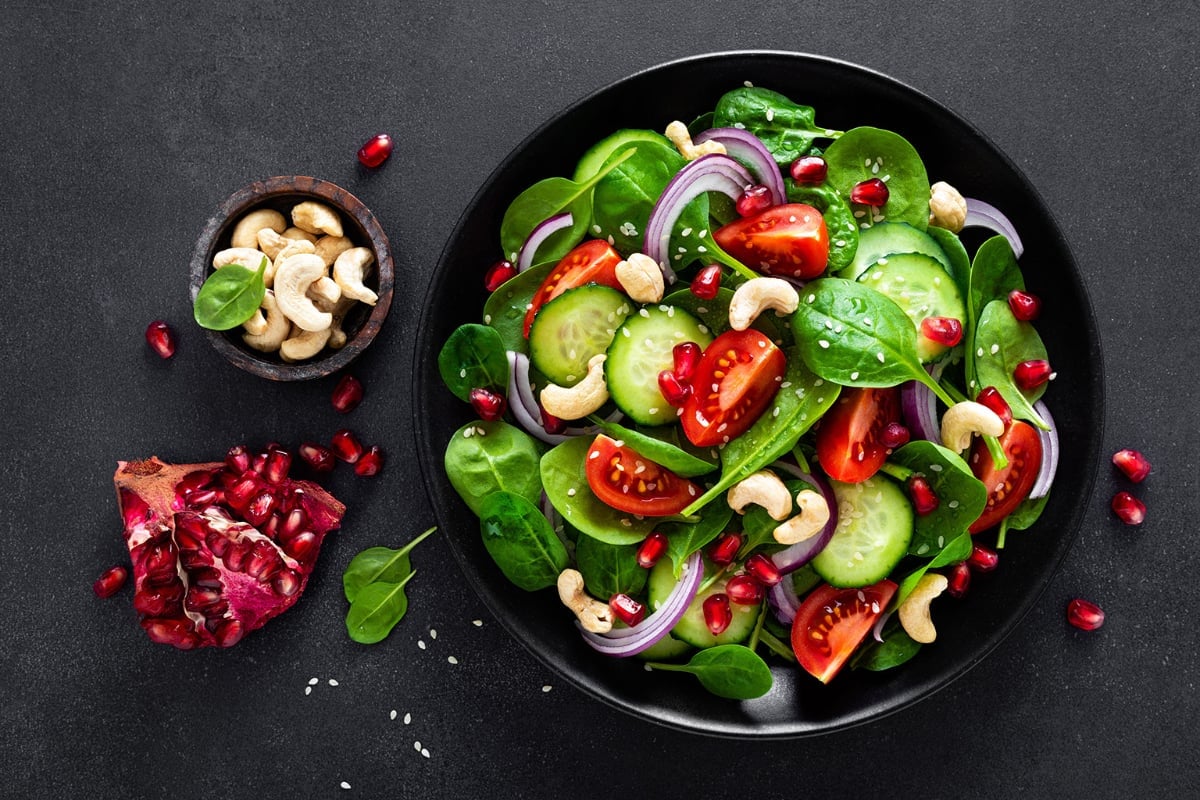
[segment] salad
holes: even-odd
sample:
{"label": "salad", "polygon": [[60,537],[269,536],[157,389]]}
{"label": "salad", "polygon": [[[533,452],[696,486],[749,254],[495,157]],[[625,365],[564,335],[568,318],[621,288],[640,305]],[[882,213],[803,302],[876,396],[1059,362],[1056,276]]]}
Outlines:
{"label": "salad", "polygon": [[883,670],[901,665],[935,642],[938,596],[962,597],[973,573],[995,568],[1008,532],[1028,528],[1043,511],[1060,448],[1051,414],[1040,398],[1055,375],[1035,326],[1042,301],[1026,289],[1020,268],[1021,240],[1001,211],[930,178],[918,152],[898,133],[868,126],[838,131],[817,125],[814,110],[770,90],[747,85],[728,92],[692,123],[597,132],[571,177],[546,177],[511,200],[499,230],[502,258],[483,275],[490,293],[478,321],[455,329],[437,361],[445,385],[477,415],[447,442],[444,463],[449,481],[476,516],[486,550],[512,584],[563,605],[563,621],[602,655],[643,658],[651,669],[689,672],[719,696],[746,700],[767,693],[773,679],[766,659],[783,659],[826,684],[845,669]]}

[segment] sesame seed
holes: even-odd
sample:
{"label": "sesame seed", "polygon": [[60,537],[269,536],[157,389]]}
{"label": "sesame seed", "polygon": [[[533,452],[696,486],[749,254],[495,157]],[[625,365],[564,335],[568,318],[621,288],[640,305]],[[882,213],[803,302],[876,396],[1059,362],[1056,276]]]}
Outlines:
{"label": "sesame seed", "polygon": [[850,376],[850,380],[854,381],[858,379],[860,373],[856,371],[852,372]]}
{"label": "sesame seed", "polygon": [[774,113],[774,109],[768,108],[766,112],[765,117],[767,121],[773,121]]}
{"label": "sesame seed", "polygon": [[319,679],[316,677],[314,677],[309,679],[308,684],[311,686],[315,685],[319,683]]}
{"label": "sesame seed", "polygon": [[576,490],[573,486],[572,488],[569,488],[567,492],[567,496],[572,497],[576,496]]}
{"label": "sesame seed", "polygon": [[977,349],[977,357],[983,357],[984,355],[984,349],[981,347]]}
{"label": "sesame seed", "polygon": [[457,658],[454,656],[448,656],[447,660],[449,664],[455,665],[459,663]]}
{"label": "sesame seed", "polygon": [[412,718],[411,713],[406,712],[403,719],[403,724],[407,725],[411,724]]}
{"label": "sesame seed", "polygon": [[680,233],[681,236],[684,237],[690,236],[693,230],[690,226],[683,229]]}
{"label": "sesame seed", "polygon": [[348,790],[352,788],[350,784],[345,781],[341,781],[339,785],[342,790]]}
{"label": "sesame seed", "polygon": [[418,640],[417,644],[420,649],[424,650],[427,646],[424,640]]}
{"label": "sesame seed", "polygon": [[335,687],[339,685],[339,682],[335,679],[330,679],[329,678],[328,683],[331,687]]}
{"label": "sesame seed", "polygon": [[885,354],[881,351],[876,353],[877,360],[881,363],[885,363]]}
{"label": "sesame seed", "polygon": [[959,501],[955,500],[953,500],[948,503],[948,507],[952,509],[955,509],[959,507]]}
{"label": "sesame seed", "polygon": [[394,709],[390,711],[389,717],[391,720],[395,720],[398,716],[398,712]]}
{"label": "sesame seed", "polygon": [[749,88],[753,88],[753,84],[752,82],[748,80],[744,80],[743,83],[744,87]]}
{"label": "sesame seed", "polygon": [[436,629],[431,628],[429,632],[430,638],[432,639],[436,639],[437,637],[437,633]]}
{"label": "sesame seed", "polygon": [[818,379],[814,381],[814,387],[819,387],[823,385],[824,385],[824,380],[819,378]]}
{"label": "sesame seed", "polygon": [[990,348],[990,352],[993,356],[999,352],[1000,348],[998,344],[993,344]]}
{"label": "sesame seed", "polygon": [[485,324],[490,324],[492,320],[492,315],[488,314],[484,314],[484,320]]}
{"label": "sesame seed", "polygon": [[476,620],[472,620],[472,624],[476,627],[482,627],[484,622],[480,619],[474,619]]}
{"label": "sesame seed", "polygon": [[420,741],[414,741],[414,748],[418,753],[422,750]]}
{"label": "sesame seed", "polygon": [[312,686],[307,686],[309,687],[305,687],[305,696],[310,695],[312,691]]}
{"label": "sesame seed", "polygon": [[552,690],[552,686],[548,684],[542,686],[542,692],[544,693],[548,693]]}
{"label": "sesame seed", "polygon": [[420,752],[423,757],[427,759],[430,758],[430,753],[428,749],[424,748],[422,748]]}
{"label": "sesame seed", "polygon": [[818,345],[823,349],[827,349],[830,347],[830,343],[826,340],[822,339],[818,341]]}
{"label": "sesame seed", "polygon": [[465,378],[467,373],[465,368],[461,368],[459,373],[460,377],[461,378]]}
{"label": "sesame seed", "polygon": [[943,466],[939,464],[931,464],[930,469],[932,472],[939,473],[943,470]]}

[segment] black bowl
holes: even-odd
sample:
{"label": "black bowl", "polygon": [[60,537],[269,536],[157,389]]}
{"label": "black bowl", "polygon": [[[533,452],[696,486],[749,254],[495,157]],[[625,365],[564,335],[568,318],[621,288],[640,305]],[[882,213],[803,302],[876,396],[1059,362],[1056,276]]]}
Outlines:
{"label": "black bowl", "polygon": [[[630,713],[677,728],[725,736],[785,737],[817,734],[868,721],[922,699],[969,670],[1002,641],[1033,606],[1071,545],[1091,493],[1102,434],[1103,410],[1101,357],[1097,329],[1081,278],[1052,215],[1020,170],[977,130],[937,102],[893,79],[854,65],[813,56],[771,52],[713,54],[669,63],[626,78],[570,107],[531,135],[491,175],[461,218],[443,254],[425,301],[415,374],[418,443],[426,485],[440,525],[467,578],[502,624],[540,659],[588,693]],[[581,641],[552,590],[529,594],[508,583],[482,547],[477,520],[455,493],[442,471],[442,454],[452,432],[472,417],[469,407],[454,400],[439,378],[435,357],[450,332],[461,323],[479,320],[485,297],[482,274],[498,257],[498,229],[507,204],[522,190],[544,176],[571,175],[577,159],[588,146],[617,127],[664,128],[672,119],[690,120],[713,107],[719,95],[748,81],[815,107],[820,124],[841,129],[868,124],[897,131],[913,143],[925,161],[932,180],[943,180],[1006,211],[1020,232],[1026,249],[1022,262],[1030,290],[1046,299],[1051,311],[1038,324],[1058,375],[1047,396],[1065,447],[1055,487],[1041,520],[1030,531],[1010,533],[998,571],[976,577],[966,598],[936,604],[938,639],[903,667],[880,673],[846,670],[826,687],[793,667],[776,663],[774,688],[766,697],[743,703],[717,699],[687,676],[646,672],[638,659],[616,660],[595,653]]]}

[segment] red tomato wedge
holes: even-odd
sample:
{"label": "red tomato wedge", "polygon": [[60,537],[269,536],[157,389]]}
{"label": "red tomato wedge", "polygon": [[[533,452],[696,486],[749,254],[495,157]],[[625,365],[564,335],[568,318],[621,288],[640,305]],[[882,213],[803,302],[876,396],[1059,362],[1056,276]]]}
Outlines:
{"label": "red tomato wedge", "polygon": [[827,228],[821,213],[814,207],[804,204],[787,204],[772,207],[756,215],[732,221],[714,232],[714,239],[720,247],[750,268],[767,274],[791,276],[804,279],[814,278],[824,272],[828,263],[829,239]]}
{"label": "red tomato wedge", "polygon": [[698,446],[715,446],[741,435],[754,423],[770,403],[778,389],[786,367],[786,355],[767,336],[756,330],[750,329],[743,331],[727,331],[716,338],[703,353],[692,380],[692,392],[684,404],[681,419],[683,430],[689,441]]}
{"label": "red tomato wedge", "polygon": [[559,261],[533,295],[524,320],[524,336],[528,338],[533,319],[542,306],[569,289],[591,283],[601,284],[623,291],[616,277],[615,267],[622,259],[618,252],[606,241],[595,239],[582,242]]}
{"label": "red tomato wedge", "polygon": [[667,516],[681,512],[700,494],[699,487],[658,464],[643,457],[631,448],[602,434],[597,436],[588,451],[585,471],[589,487],[600,500],[611,507],[624,512],[650,517]]}
{"label": "red tomato wedge", "polygon": [[824,583],[812,592],[803,600],[796,614],[791,632],[791,643],[799,664],[807,671],[823,683],[827,683],[836,675],[853,652],[865,638],[896,592],[898,584],[886,579],[875,584],[860,588],[836,588]]}
{"label": "red tomato wedge", "polygon": [[974,534],[992,527],[1014,511],[1028,496],[1032,489],[1041,466],[1042,454],[1041,440],[1033,426],[1021,421],[1013,421],[998,440],[1009,463],[1004,470],[997,470],[983,439],[976,438],[969,456],[969,464],[973,472],[988,490],[987,502],[981,515],[969,528],[969,532]]}
{"label": "red tomato wedge", "polygon": [[848,387],[843,389],[837,401],[821,420],[816,435],[817,459],[824,470],[831,478],[846,483],[860,483],[875,474],[886,460],[888,450],[880,441],[889,423],[900,421],[899,391],[896,387],[878,388],[858,388]]}

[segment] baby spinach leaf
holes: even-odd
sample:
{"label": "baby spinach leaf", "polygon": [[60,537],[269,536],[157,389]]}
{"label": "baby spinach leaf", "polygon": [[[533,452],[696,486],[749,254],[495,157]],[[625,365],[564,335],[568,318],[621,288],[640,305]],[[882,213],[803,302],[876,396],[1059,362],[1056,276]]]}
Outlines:
{"label": "baby spinach leaf", "polygon": [[639,518],[634,515],[618,511],[604,503],[592,492],[586,477],[586,457],[592,441],[591,437],[575,437],[561,443],[542,456],[540,463],[541,482],[551,503],[563,516],[565,521],[582,533],[610,544],[632,544],[640,542],[653,529],[653,520]]}
{"label": "baby spinach leaf", "polygon": [[474,421],[465,425],[453,434],[448,444],[444,458],[444,467],[449,481],[471,510],[478,515],[485,499],[495,492],[503,490],[517,494],[534,503],[541,498],[542,486],[538,467],[541,454],[539,443],[522,430],[501,421],[490,422]]}
{"label": "baby spinach leaf", "polygon": [[353,558],[343,574],[343,586],[346,599],[352,604],[363,588],[375,582],[390,583],[398,583],[404,580],[412,571],[409,554],[414,547],[434,532],[437,528],[433,526],[399,549],[384,547],[373,547],[362,551]]}
{"label": "baby spinach leaf", "polygon": [[975,477],[967,463],[957,454],[942,446],[929,441],[917,440],[904,445],[891,455],[890,460],[924,476],[940,501],[936,509],[926,515],[915,515],[915,530],[909,551],[911,555],[928,556],[939,551],[950,541],[966,531],[982,512],[986,504],[987,491],[983,484]]}
{"label": "baby spinach leaf", "polygon": [[385,638],[406,613],[408,605],[407,598],[403,590],[408,581],[414,576],[415,572],[410,573],[397,583],[374,582],[362,587],[351,604],[346,617],[346,628],[351,639],[362,644],[374,644]]}
{"label": "baby spinach leaf", "polygon": [[577,542],[575,553],[576,566],[582,575],[587,589],[595,597],[608,598],[617,593],[634,595],[641,592],[647,581],[648,571],[640,567],[637,562],[638,545],[612,545],[588,536],[581,536]]}
{"label": "baby spinach leaf", "polygon": [[1027,360],[1048,358],[1045,346],[1033,325],[1016,319],[1006,300],[990,301],[983,309],[974,338],[974,349],[968,353],[968,361],[974,364],[975,379],[979,387],[994,386],[1008,403],[1015,418],[1026,420],[1047,431],[1049,427],[1032,406],[1046,390],[1046,383],[1025,392],[1016,385],[1013,375],[1018,364]]}
{"label": "baby spinach leaf", "polygon": [[855,184],[874,178],[884,180],[890,193],[886,204],[879,209],[859,207],[854,212],[862,227],[868,227],[878,221],[904,221],[923,231],[928,227],[930,187],[925,167],[915,148],[900,135],[887,130],[870,127],[857,127],[846,132],[826,149],[824,157],[828,165],[827,183],[848,198]]}
{"label": "baby spinach leaf", "polygon": [[724,532],[729,525],[733,514],[732,510],[726,503],[711,503],[700,510],[698,521],[690,522],[677,521],[659,524],[659,530],[668,537],[668,555],[671,559],[676,577],[678,577],[684,561],[693,553],[701,549]]}
{"label": "baby spinach leaf", "polygon": [[893,608],[898,607],[912,592],[928,570],[959,563],[969,557],[972,551],[973,543],[970,533],[963,532],[945,544],[929,562],[909,574],[901,581],[891,604]]}
{"label": "baby spinach leaf", "polygon": [[965,247],[959,237],[949,230],[935,226],[929,226],[925,231],[938,244],[946,258],[943,264],[954,280],[961,296],[968,305],[971,264],[970,258]]}
{"label": "baby spinach leaf", "polygon": [[848,200],[828,183],[817,186],[798,184],[789,177],[786,182],[787,200],[793,203],[803,203],[813,206],[821,213],[827,228],[829,244],[827,272],[836,273],[849,266],[854,260],[859,241],[859,229]]}
{"label": "baby spinach leaf", "polygon": [[470,323],[460,326],[451,334],[439,353],[438,366],[443,381],[455,396],[468,403],[473,388],[491,388],[506,392],[509,375],[509,367],[504,345],[497,330],[485,325]]}
{"label": "baby spinach leaf", "polygon": [[484,307],[483,321],[499,333],[502,346],[505,350],[525,353],[529,352],[528,340],[524,337],[524,320],[528,306],[537,290],[558,261],[551,261],[536,265],[508,280],[489,296]]}
{"label": "baby spinach leaf", "polygon": [[1008,530],[1025,530],[1032,526],[1041,515],[1049,498],[1048,494],[1036,499],[1026,499],[1005,520]]}
{"label": "baby spinach leaf", "polygon": [[619,440],[645,458],[658,464],[683,477],[694,477],[707,474],[717,469],[717,463],[705,460],[683,449],[678,442],[678,428],[672,427],[656,429],[653,435],[628,428],[619,424],[592,417],[590,421],[597,425],[606,434],[615,440]]}
{"label": "baby spinach leaf", "polygon": [[480,510],[480,529],[485,547],[502,572],[512,583],[527,591],[533,591],[555,585],[560,572],[569,565],[569,557],[563,542],[559,539],[538,507],[523,497],[502,490],[487,497]]}
{"label": "baby spinach leaf", "polygon": [[850,663],[853,668],[861,668],[873,671],[881,671],[899,666],[905,663],[918,653],[922,645],[915,641],[903,630],[896,618],[886,623],[881,634],[883,642],[868,639],[869,644],[858,652]]}
{"label": "baby spinach leaf", "polygon": [[816,125],[814,108],[800,105],[780,93],[757,87],[746,87],[732,90],[721,97],[713,113],[712,127],[741,127],[751,132],[761,140],[781,167],[787,166],[798,157],[808,154],[817,138],[833,138],[841,133]]}
{"label": "baby spinach leaf", "polygon": [[738,700],[750,700],[765,695],[773,686],[773,678],[770,669],[760,656],[743,645],[731,644],[716,646],[699,651],[685,664],[670,664],[658,662],[646,662],[650,668],[668,671],[687,672],[694,675],[709,692],[720,697]]}
{"label": "baby spinach leaf", "polygon": [[238,264],[230,264],[216,270],[205,280],[196,297],[193,310],[195,321],[203,328],[222,331],[231,329],[249,320],[260,307],[265,295],[264,275],[269,260],[264,256],[256,272]]}
{"label": "baby spinach leaf", "polygon": [[972,322],[978,321],[985,305],[995,300],[1007,298],[1009,292],[1015,289],[1024,289],[1024,279],[1008,240],[1003,236],[998,235],[988,239],[979,247],[971,264],[968,293],[963,297],[968,298],[968,308]]}

